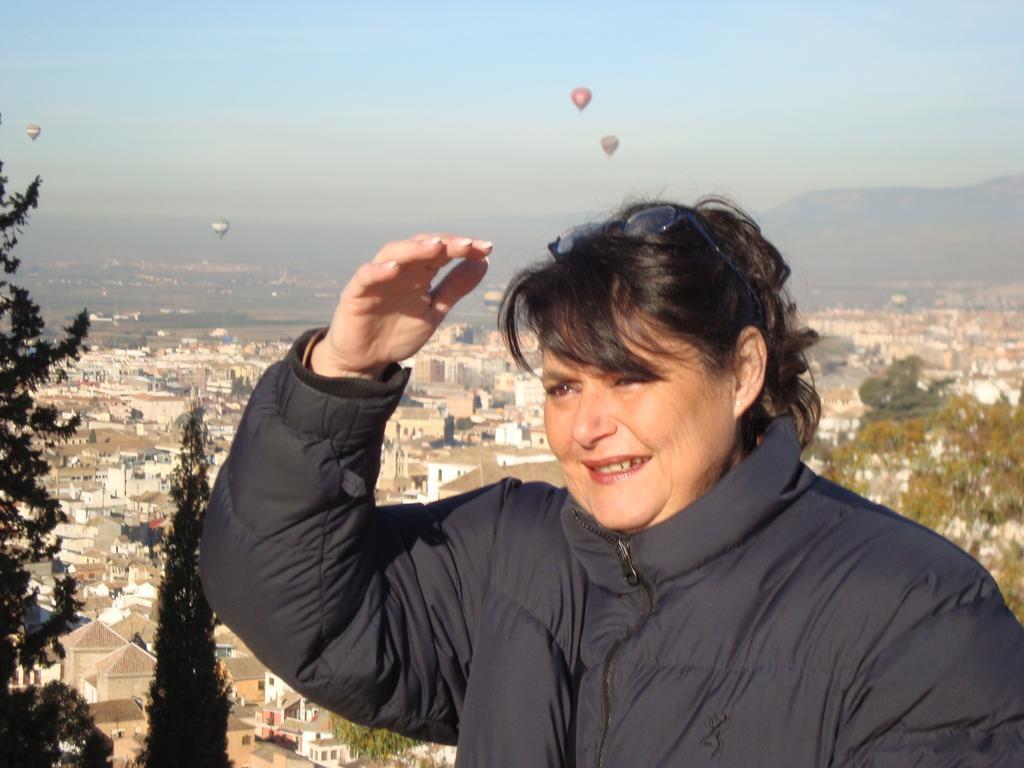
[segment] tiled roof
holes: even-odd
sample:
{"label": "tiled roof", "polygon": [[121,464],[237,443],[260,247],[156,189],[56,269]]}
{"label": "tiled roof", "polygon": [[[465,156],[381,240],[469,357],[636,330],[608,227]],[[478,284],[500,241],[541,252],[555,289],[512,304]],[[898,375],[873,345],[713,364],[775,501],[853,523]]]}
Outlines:
{"label": "tiled roof", "polygon": [[309,742],[309,746],[314,746],[319,748],[328,747],[338,747],[343,745],[343,743],[340,739],[334,738],[329,739],[323,739]]}
{"label": "tiled roof", "polygon": [[295,766],[313,766],[317,764],[300,755],[270,742],[262,742],[256,748],[249,759],[257,764],[276,765],[282,764],[288,768]]}
{"label": "tiled roof", "polygon": [[504,478],[509,477],[517,478],[524,482],[545,482],[555,486],[564,486],[564,476],[557,461],[534,462],[503,466],[499,466],[494,458],[477,463],[479,470],[470,472],[452,480],[441,486],[441,494],[459,493],[472,490],[495,483]]}
{"label": "tiled roof", "polygon": [[259,660],[254,657],[232,657],[223,660],[224,665],[231,679],[235,681],[254,679],[263,679],[267,668]]}
{"label": "tiled roof", "polygon": [[294,692],[289,692],[279,697],[276,704],[271,708],[275,709],[286,710],[299,703],[301,696]]}
{"label": "tiled roof", "polygon": [[92,621],[76,630],[66,636],[62,642],[65,650],[75,649],[115,649],[129,644],[128,640],[99,621]]}
{"label": "tiled roof", "polygon": [[[74,572],[76,575],[89,574],[102,574],[106,569],[106,563],[76,563],[74,566]],[[98,552],[99,550],[92,549],[93,552]]]}
{"label": "tiled roof", "polygon": [[322,709],[317,712],[317,716],[306,722],[304,730],[323,733],[332,732],[330,713],[326,709]]}
{"label": "tiled roof", "polygon": [[94,703],[89,705],[93,720],[98,724],[143,720],[147,719],[145,713],[141,706],[133,699],[116,699]]}
{"label": "tiled roof", "polygon": [[112,629],[124,637],[132,638],[137,632],[144,642],[151,643],[154,641],[157,625],[146,617],[136,613],[130,613],[128,617],[115,624],[111,625]]}
{"label": "tiled roof", "polygon": [[236,702],[231,705],[230,716],[251,724],[255,723],[256,714],[261,711],[261,707],[253,704],[241,705]]}
{"label": "tiled roof", "polygon": [[143,503],[164,502],[170,499],[169,495],[160,491],[148,491],[135,495],[129,497],[130,500]]}
{"label": "tiled roof", "polygon": [[253,731],[253,725],[246,723],[233,715],[229,715],[227,726],[227,731],[231,732],[236,731]]}
{"label": "tiled roof", "polygon": [[156,658],[136,645],[130,643],[100,660],[96,665],[97,676],[146,676],[154,674]]}
{"label": "tiled roof", "polygon": [[280,729],[287,732],[298,733],[306,732],[319,733],[334,733],[330,723],[330,714],[322,710],[315,719],[307,720],[300,720],[296,718],[286,718],[281,724]]}
{"label": "tiled roof", "polygon": [[[105,430],[97,433],[97,439],[95,443],[91,444],[97,452],[102,454],[119,451],[135,451],[153,447],[152,440],[146,437],[124,433],[119,433],[112,430]],[[148,400],[153,398],[143,397]],[[139,398],[140,395],[133,395]]]}

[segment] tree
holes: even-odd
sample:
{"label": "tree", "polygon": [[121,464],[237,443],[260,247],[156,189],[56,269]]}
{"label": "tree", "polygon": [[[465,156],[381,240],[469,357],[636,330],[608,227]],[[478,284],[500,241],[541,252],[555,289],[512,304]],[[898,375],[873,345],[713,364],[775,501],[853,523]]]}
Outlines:
{"label": "tree", "polygon": [[954,397],[927,418],[878,421],[866,425],[853,441],[832,451],[825,475],[943,534],[981,561],[995,576],[1010,608],[1024,620],[1024,420],[1024,401],[1015,407],[1004,401],[987,406],[969,397]]}
{"label": "tree", "polygon": [[215,618],[201,588],[198,566],[198,548],[210,493],[207,475],[206,431],[199,406],[193,405],[184,424],[179,463],[172,476],[171,494],[177,506],[170,533],[164,543],[165,569],[159,597],[159,622],[155,640],[157,664],[150,690],[149,733],[140,763],[148,768],[187,766],[191,768],[225,768],[230,765],[227,755],[227,723],[229,708],[226,683],[217,665],[213,633]]}
{"label": "tree", "polygon": [[[62,683],[11,691],[11,682],[18,667],[28,670],[53,658],[64,658],[59,637],[70,629],[78,608],[75,581],[66,575],[56,581],[52,606],[39,606],[37,592],[31,588],[27,564],[52,560],[61,546],[53,531],[65,518],[60,506],[41,483],[48,469],[42,450],[69,437],[80,423],[77,417],[62,422],[55,408],[38,404],[34,395],[40,385],[65,375],[65,365],[79,357],[89,325],[84,309],[64,330],[64,336],[54,341],[44,336],[45,327],[39,307],[31,298],[28,290],[5,279],[16,273],[21,263],[12,253],[33,209],[37,207],[41,182],[37,176],[22,193],[6,194],[6,182],[0,162],[0,260],[5,278],[0,281],[0,766],[45,766],[63,762],[87,766],[95,754],[95,730],[81,697]],[[62,756],[62,743],[71,749]]]}
{"label": "tree", "polygon": [[872,409],[865,416],[865,422],[889,419],[900,420],[925,417],[940,407],[944,388],[948,384],[948,380],[936,381],[924,388],[921,376],[923,364],[920,358],[914,356],[894,361],[882,376],[865,380],[859,390],[860,399]]}
{"label": "tree", "polygon": [[247,377],[237,376],[233,375],[231,379],[231,396],[236,399],[247,400],[252,394],[254,387],[253,383]]}
{"label": "tree", "polygon": [[332,729],[336,737],[349,747],[351,754],[355,757],[378,761],[397,760],[402,758],[402,754],[421,743],[386,729],[371,728],[356,724],[332,713],[331,718]]}
{"label": "tree", "polygon": [[95,727],[85,700],[76,690],[60,682],[52,682],[36,690],[32,708],[11,711],[7,722],[8,736],[14,743],[3,747],[6,752],[4,758],[11,756],[12,762],[0,763],[5,766],[16,765],[20,768],[106,768],[114,748],[108,737]]}

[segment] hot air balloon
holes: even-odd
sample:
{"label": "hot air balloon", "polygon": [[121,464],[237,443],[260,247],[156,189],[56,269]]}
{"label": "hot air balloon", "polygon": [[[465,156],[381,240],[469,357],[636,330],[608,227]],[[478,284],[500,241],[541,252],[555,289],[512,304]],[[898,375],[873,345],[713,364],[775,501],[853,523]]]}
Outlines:
{"label": "hot air balloon", "polygon": [[576,87],[571,92],[571,99],[576,106],[581,112],[589,103],[592,97],[591,91],[585,87]]}
{"label": "hot air balloon", "polygon": [[31,123],[26,126],[25,132],[34,142],[41,133],[41,129],[39,125]]}
{"label": "hot air balloon", "polygon": [[619,146],[619,139],[613,135],[607,135],[602,138],[600,142],[603,149],[609,158],[612,156]]}
{"label": "hot air balloon", "polygon": [[230,225],[228,221],[223,219],[219,219],[211,224],[213,230],[221,239],[224,235],[228,230]]}

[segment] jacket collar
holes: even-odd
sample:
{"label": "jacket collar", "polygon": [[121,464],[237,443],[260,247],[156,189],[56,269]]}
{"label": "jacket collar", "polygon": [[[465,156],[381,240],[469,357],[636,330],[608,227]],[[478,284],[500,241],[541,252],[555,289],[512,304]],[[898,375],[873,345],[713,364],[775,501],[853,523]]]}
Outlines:
{"label": "jacket collar", "polygon": [[603,527],[570,496],[562,512],[562,525],[571,547],[593,582],[614,592],[623,593],[637,589],[624,575],[620,541],[627,544],[632,564],[643,579],[653,585],[699,567],[742,543],[771,521],[807,489],[816,476],[800,460],[800,446],[792,419],[780,417],[769,427],[760,445],[738,464],[727,472],[710,491],[664,522],[634,534],[621,534]]}

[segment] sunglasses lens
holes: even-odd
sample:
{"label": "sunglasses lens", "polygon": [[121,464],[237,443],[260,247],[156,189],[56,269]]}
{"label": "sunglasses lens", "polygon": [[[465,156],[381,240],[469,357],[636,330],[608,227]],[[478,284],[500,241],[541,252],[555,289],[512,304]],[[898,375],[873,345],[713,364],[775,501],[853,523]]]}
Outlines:
{"label": "sunglasses lens", "polygon": [[666,205],[642,210],[634,214],[627,219],[623,228],[624,233],[633,237],[640,237],[661,234],[673,227],[683,215],[678,208]]}
{"label": "sunglasses lens", "polygon": [[579,242],[602,232],[604,228],[604,224],[600,223],[590,223],[568,229],[553,242],[549,244],[548,249],[555,257],[564,256],[570,253]]}

